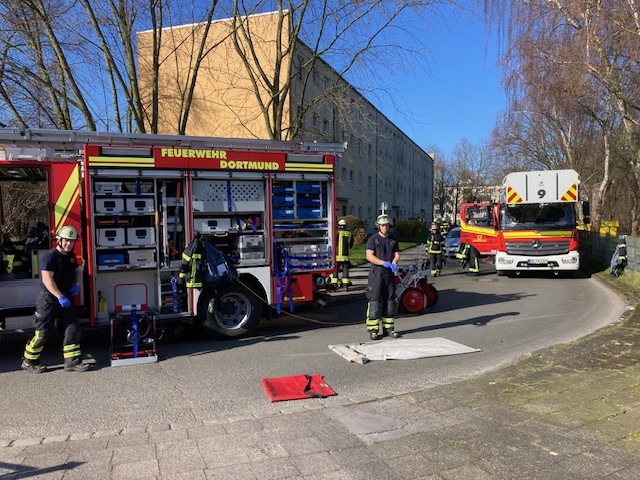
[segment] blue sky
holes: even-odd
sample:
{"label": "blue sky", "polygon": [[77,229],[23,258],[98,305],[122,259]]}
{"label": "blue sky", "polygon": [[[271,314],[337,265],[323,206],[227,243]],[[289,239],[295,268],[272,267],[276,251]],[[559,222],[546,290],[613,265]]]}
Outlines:
{"label": "blue sky", "polygon": [[458,142],[463,138],[478,146],[490,138],[497,116],[505,108],[505,98],[500,82],[500,74],[496,66],[498,51],[495,39],[488,43],[481,17],[472,19],[467,16],[449,20],[447,25],[433,25],[424,31],[423,42],[431,51],[433,61],[429,66],[430,72],[396,73],[390,80],[399,91],[409,118],[389,105],[375,105],[402,130],[421,147],[428,151],[431,145],[437,145],[442,153],[449,157]]}

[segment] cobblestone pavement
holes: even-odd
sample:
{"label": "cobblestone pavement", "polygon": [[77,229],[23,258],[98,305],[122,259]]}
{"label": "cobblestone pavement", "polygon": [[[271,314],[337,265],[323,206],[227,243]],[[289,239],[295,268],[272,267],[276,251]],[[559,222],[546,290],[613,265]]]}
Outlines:
{"label": "cobblestone pavement", "polygon": [[576,342],[551,349],[509,367],[472,379],[354,404],[346,403],[328,408],[312,408],[293,401],[277,414],[261,417],[231,418],[220,421],[157,425],[147,428],[79,433],[69,436],[0,440],[0,478],[77,479],[275,479],[279,478],[330,479],[624,479],[640,479],[640,314],[630,309],[628,318]]}

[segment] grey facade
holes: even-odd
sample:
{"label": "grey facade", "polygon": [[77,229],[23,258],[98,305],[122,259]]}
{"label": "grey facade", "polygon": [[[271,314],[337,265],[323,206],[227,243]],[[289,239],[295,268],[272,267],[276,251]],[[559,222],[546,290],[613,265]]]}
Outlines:
{"label": "grey facade", "polygon": [[[326,63],[317,61],[309,75],[299,75],[291,90],[291,114],[304,111],[299,140],[324,140],[334,142],[347,142],[348,146],[336,169],[337,185],[337,210],[339,215],[354,215],[363,220],[369,232],[374,231],[376,218],[384,201],[389,206],[388,212],[394,220],[420,219],[429,222],[433,212],[434,159],[413,141],[353,87],[345,81]],[[302,46],[294,63],[294,71],[304,64],[306,47]],[[313,107],[306,107],[303,101],[313,102]]]}

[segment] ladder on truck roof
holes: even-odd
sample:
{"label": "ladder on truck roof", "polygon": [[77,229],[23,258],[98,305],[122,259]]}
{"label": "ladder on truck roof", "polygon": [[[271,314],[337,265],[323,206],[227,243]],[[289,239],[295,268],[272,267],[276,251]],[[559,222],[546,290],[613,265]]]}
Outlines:
{"label": "ladder on truck roof", "polygon": [[37,148],[46,150],[48,156],[53,156],[58,152],[73,152],[80,153],[85,145],[92,145],[116,147],[170,147],[207,149],[264,151],[305,154],[305,153],[341,155],[346,148],[346,143],[308,142],[279,141],[273,140],[245,139],[155,134],[142,134],[111,132],[103,132],[45,129],[0,128],[0,146],[19,148]]}

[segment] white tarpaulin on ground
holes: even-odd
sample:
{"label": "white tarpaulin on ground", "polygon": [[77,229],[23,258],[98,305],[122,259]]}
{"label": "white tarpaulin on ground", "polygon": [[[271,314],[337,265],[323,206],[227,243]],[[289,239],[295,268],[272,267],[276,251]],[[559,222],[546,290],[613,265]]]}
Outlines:
{"label": "white tarpaulin on ground", "polygon": [[479,352],[480,350],[463,345],[440,337],[435,338],[415,339],[393,339],[382,341],[363,343],[335,345],[329,345],[330,349],[349,361],[362,364],[376,360],[404,360]]}

